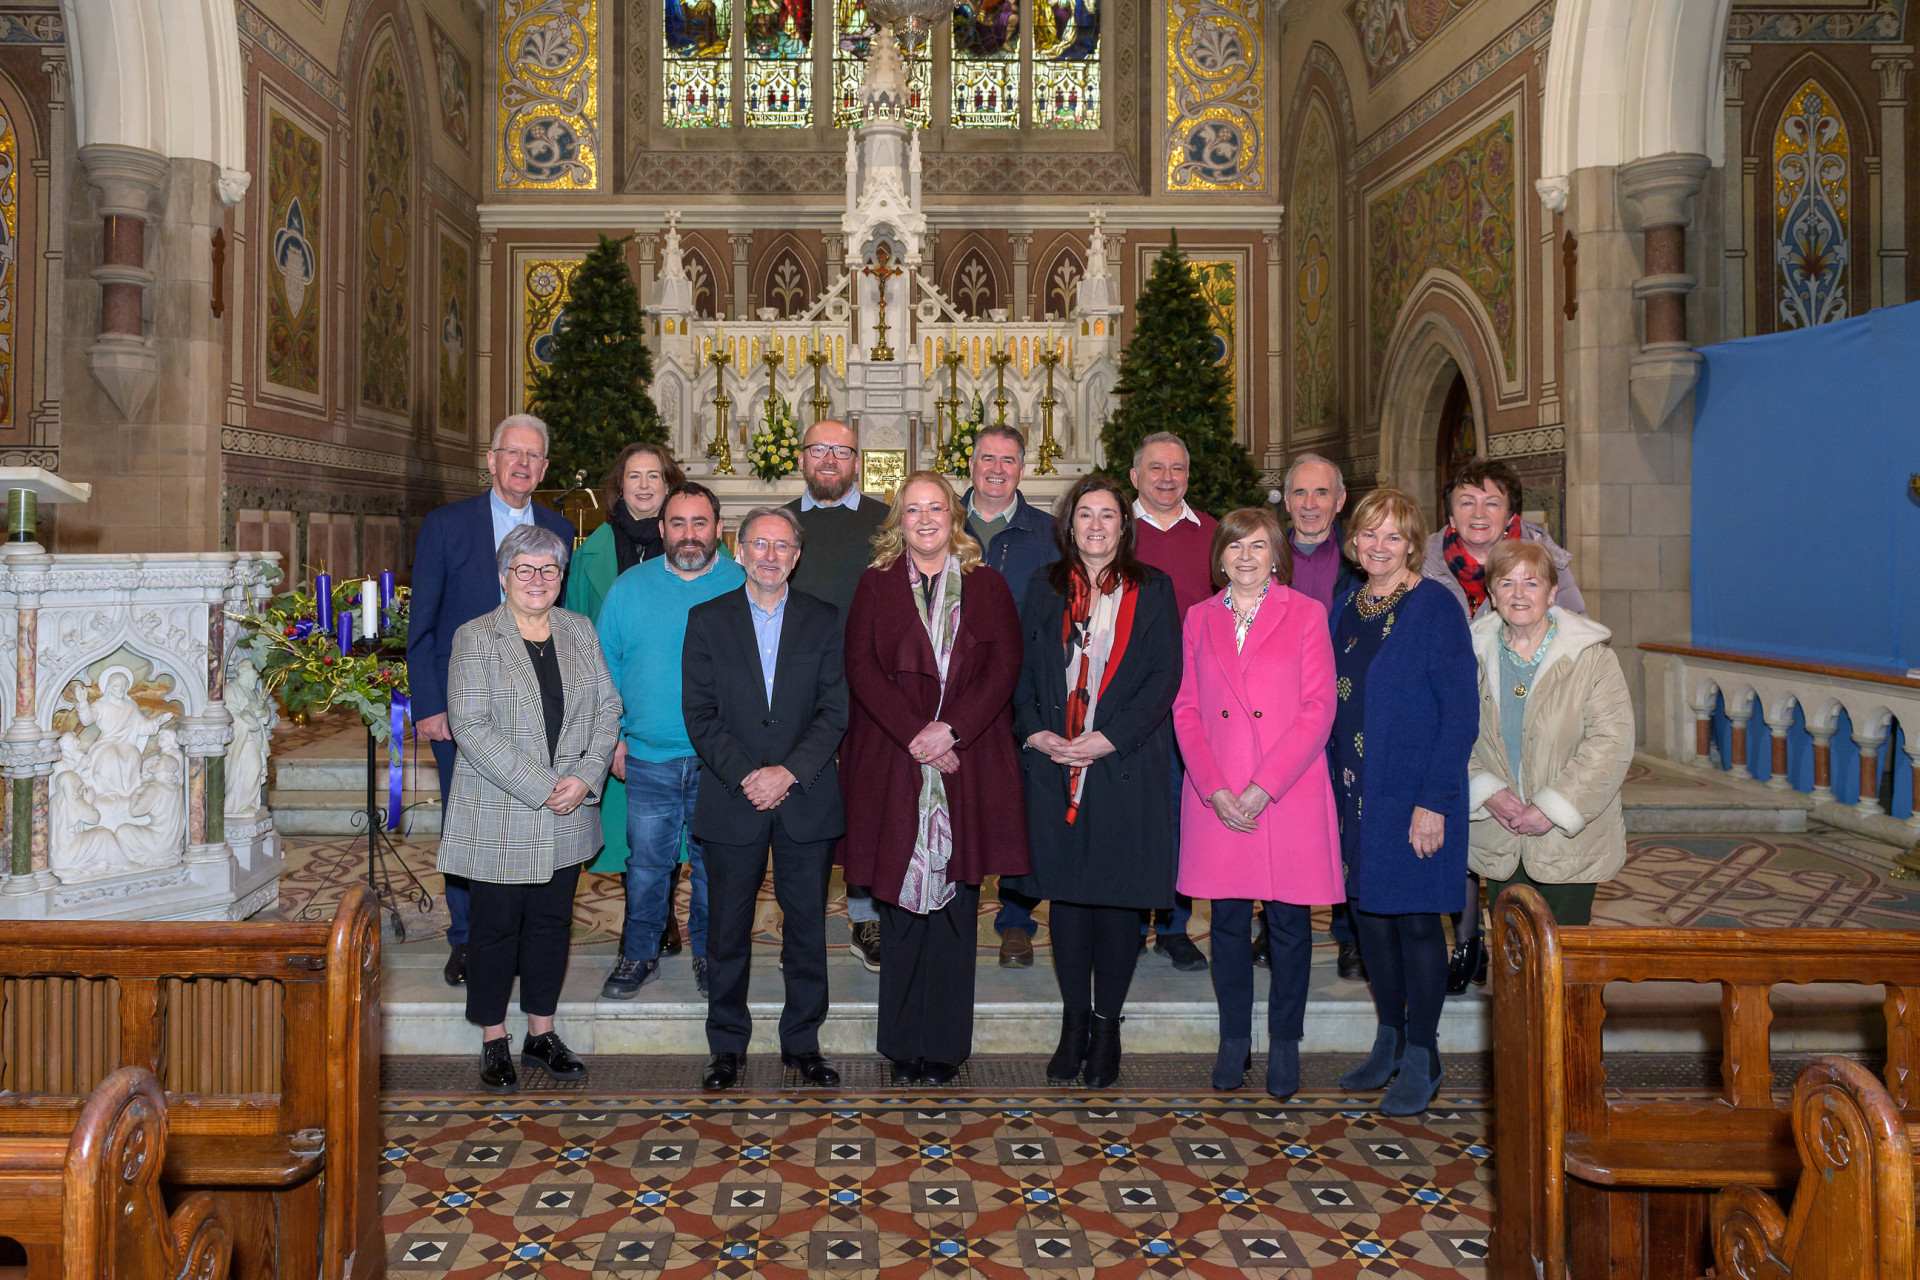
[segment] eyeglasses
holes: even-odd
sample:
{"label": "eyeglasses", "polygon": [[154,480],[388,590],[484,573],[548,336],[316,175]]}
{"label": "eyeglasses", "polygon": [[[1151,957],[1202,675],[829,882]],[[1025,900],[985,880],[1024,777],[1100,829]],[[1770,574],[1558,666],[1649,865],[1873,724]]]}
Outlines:
{"label": "eyeglasses", "polygon": [[803,448],[803,452],[817,461],[824,460],[830,456],[837,460],[844,461],[851,459],[855,451],[853,447],[842,445],[814,444]]}
{"label": "eyeglasses", "polygon": [[757,554],[761,556],[776,555],[782,558],[798,548],[795,543],[784,540],[771,540],[764,538],[754,538],[746,544]]}
{"label": "eyeglasses", "polygon": [[544,451],[539,451],[515,448],[495,449],[490,452],[502,455],[511,461],[528,462],[540,460],[545,457]]}
{"label": "eyeglasses", "polygon": [[552,582],[560,578],[562,571],[559,566],[552,564],[540,566],[517,564],[510,567],[509,573],[522,583],[532,582],[537,576],[541,581]]}

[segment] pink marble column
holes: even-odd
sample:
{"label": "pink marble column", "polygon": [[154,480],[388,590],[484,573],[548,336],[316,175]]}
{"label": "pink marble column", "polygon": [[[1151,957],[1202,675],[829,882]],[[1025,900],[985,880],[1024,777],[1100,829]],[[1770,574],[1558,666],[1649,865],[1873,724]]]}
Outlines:
{"label": "pink marble column", "polygon": [[188,840],[190,845],[201,846],[207,843],[208,818],[207,809],[207,758],[195,756],[189,758],[189,825]]}

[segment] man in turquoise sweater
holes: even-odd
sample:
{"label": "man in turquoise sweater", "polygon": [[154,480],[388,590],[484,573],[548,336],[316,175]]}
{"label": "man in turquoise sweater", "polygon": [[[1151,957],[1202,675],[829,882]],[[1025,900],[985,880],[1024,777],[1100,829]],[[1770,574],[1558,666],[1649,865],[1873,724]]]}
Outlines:
{"label": "man in turquoise sweater", "polygon": [[718,498],[703,485],[687,481],[672,487],[662,509],[661,530],[668,553],[619,575],[606,597],[596,626],[610,673],[624,704],[622,739],[612,760],[612,773],[626,782],[628,851],[625,885],[626,911],[621,954],[601,993],[605,999],[630,999],[659,973],[659,943],[671,910],[669,891],[684,832],[688,841],[693,901],[688,927],[695,975],[702,996],[707,994],[705,939],[707,879],[699,843],[690,836],[701,768],[682,715],[682,651],[689,610],[742,585],[745,572],[733,561],[719,555],[721,524]]}

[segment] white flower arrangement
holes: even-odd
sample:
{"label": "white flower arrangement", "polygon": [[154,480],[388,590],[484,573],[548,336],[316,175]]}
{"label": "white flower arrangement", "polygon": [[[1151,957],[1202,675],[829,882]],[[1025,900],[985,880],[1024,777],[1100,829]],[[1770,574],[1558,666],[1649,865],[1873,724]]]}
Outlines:
{"label": "white flower arrangement", "polygon": [[767,482],[773,482],[793,473],[797,466],[800,448],[799,434],[788,402],[777,393],[773,393],[773,419],[770,425],[765,425],[750,439],[747,460],[755,475]]}
{"label": "white flower arrangement", "polygon": [[946,474],[965,477],[969,474],[971,456],[978,438],[985,425],[985,406],[980,394],[975,392],[968,416],[956,422],[950,439],[940,448],[936,462],[937,469]]}

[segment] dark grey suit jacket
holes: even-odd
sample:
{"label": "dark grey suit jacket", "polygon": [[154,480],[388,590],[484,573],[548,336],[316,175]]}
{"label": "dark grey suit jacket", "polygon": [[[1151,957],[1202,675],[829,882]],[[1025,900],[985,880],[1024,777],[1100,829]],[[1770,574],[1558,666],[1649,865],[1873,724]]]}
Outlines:
{"label": "dark grey suit jacket", "polygon": [[[683,652],[683,713],[688,735],[703,765],[693,825],[696,838],[721,844],[746,845],[769,840],[773,816],[779,816],[789,839],[806,842],[835,839],[845,833],[845,818],[835,758],[848,721],[849,696],[844,673],[842,627],[834,606],[789,586],[777,657],[771,706],[768,700],[745,586],[694,607],[689,614]],[[770,811],[757,811],[740,789],[747,774],[769,765],[784,765],[798,781],[784,801]]]}

